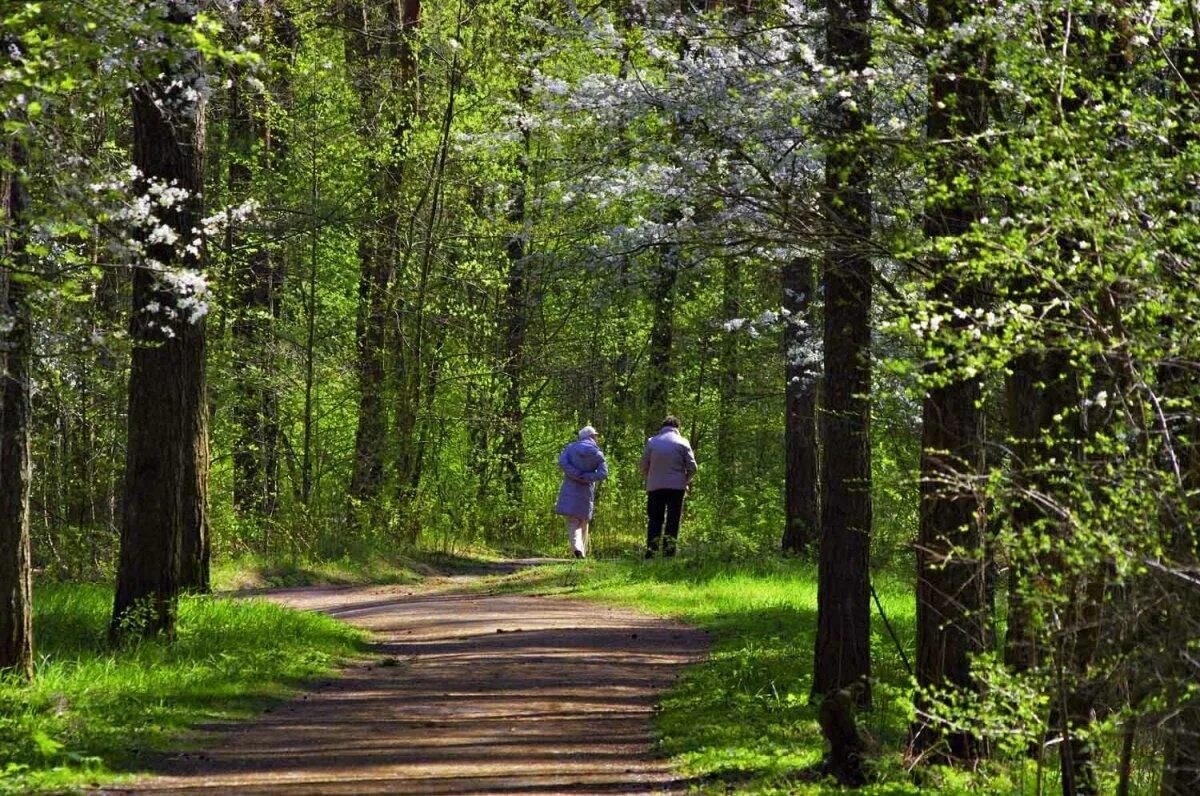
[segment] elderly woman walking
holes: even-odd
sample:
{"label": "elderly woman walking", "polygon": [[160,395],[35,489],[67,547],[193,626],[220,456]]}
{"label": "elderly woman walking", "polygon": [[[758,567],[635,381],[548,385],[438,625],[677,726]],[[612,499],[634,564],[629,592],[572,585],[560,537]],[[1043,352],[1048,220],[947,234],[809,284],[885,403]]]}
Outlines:
{"label": "elderly woman walking", "polygon": [[563,482],[559,492],[555,508],[556,513],[565,517],[570,545],[576,558],[584,558],[588,549],[588,527],[593,513],[596,484],[607,477],[608,469],[604,456],[598,444],[598,432],[589,424],[579,431],[577,439],[566,446],[560,454],[558,462],[563,474]]}

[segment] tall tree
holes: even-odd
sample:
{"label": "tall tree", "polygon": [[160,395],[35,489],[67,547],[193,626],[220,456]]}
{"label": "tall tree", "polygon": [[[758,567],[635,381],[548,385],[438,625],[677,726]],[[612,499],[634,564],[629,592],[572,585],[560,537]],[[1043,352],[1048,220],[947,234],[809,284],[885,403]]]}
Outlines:
{"label": "tall tree", "polygon": [[[395,275],[391,301],[397,310],[391,330],[396,389],[394,441],[397,497],[403,507],[414,498],[421,474],[421,454],[418,422],[424,390],[437,382],[429,376],[424,363],[429,358],[427,308],[435,233],[442,209],[445,161],[457,90],[457,50],[452,58],[449,94],[435,166],[410,215],[406,239],[400,227],[405,175],[410,165],[411,133],[420,112],[420,80],[415,39],[421,20],[421,0],[404,0],[388,3],[383,67],[389,77],[388,127],[390,156],[384,169],[381,196],[384,210],[382,228],[387,256],[391,258]],[[426,204],[427,210],[423,246],[417,247],[415,228]],[[408,299],[403,292],[411,281],[417,282],[416,297]],[[420,265],[415,280],[408,273],[408,263],[415,258]],[[414,258],[411,253],[419,247],[420,255]]]}
{"label": "tall tree", "polygon": [[368,211],[369,225],[359,232],[358,255],[360,264],[358,310],[356,333],[358,388],[359,392],[354,462],[349,488],[351,498],[368,502],[378,497],[384,481],[388,420],[384,390],[386,385],[385,352],[388,323],[388,299],[395,273],[395,261],[375,223],[384,204],[388,178],[387,151],[380,155],[378,138],[383,120],[378,106],[386,93],[379,84],[385,65],[380,58],[387,35],[387,7],[395,5],[377,0],[344,0],[343,18],[346,29],[346,60],[359,101],[360,117],[359,133],[369,154],[366,169],[370,189],[364,203]]}
{"label": "tall tree", "polygon": [[[989,649],[989,627],[984,541],[984,513],[976,480],[983,467],[984,433],[979,377],[961,373],[962,362],[952,355],[942,357],[926,374],[934,383],[924,397],[922,412],[921,500],[917,554],[917,682],[922,688],[976,690],[978,686],[971,673],[971,657]],[[983,214],[976,179],[969,188],[956,188],[960,175],[977,172],[979,136],[988,125],[988,50],[984,44],[955,33],[978,17],[978,5],[962,0],[931,0],[926,19],[935,60],[931,65],[926,135],[933,149],[929,158],[925,233],[932,249],[927,267],[934,283],[929,296],[933,311],[948,317],[951,334],[966,335],[979,296],[970,267],[954,261],[952,251],[968,255],[969,247],[960,239]],[[942,733],[935,725],[919,722],[912,741],[917,748],[929,748],[941,737],[951,758],[974,758],[981,748],[971,732]]]}
{"label": "tall tree", "polygon": [[[533,204],[529,199],[532,178],[533,130],[528,121],[545,37],[537,22],[521,38],[521,48],[525,55],[519,68],[513,101],[518,110],[519,144],[511,167],[512,176],[509,188],[507,220],[509,227],[505,242],[507,269],[503,302],[502,371],[505,393],[501,403],[501,437],[498,442],[501,476],[510,507],[518,505],[523,497],[521,466],[525,458],[525,387],[528,364],[528,341],[534,297],[533,250]],[[542,19],[550,18],[551,5],[537,0],[528,4],[519,4],[518,9]]]}
{"label": "tall tree", "polygon": [[[234,296],[233,353],[240,375],[233,413],[238,427],[238,438],[233,450],[234,505],[240,516],[265,524],[275,515],[278,503],[280,452],[279,388],[273,377],[274,329],[280,315],[280,295],[287,269],[283,248],[265,240],[253,240],[232,220],[227,231],[227,245],[233,265]],[[268,203],[277,193],[280,170],[285,166],[288,150],[287,135],[279,121],[291,104],[291,57],[298,43],[295,25],[289,12],[275,0],[271,0],[250,9],[245,21],[249,32],[260,34],[271,57],[273,82],[271,99],[255,101],[249,75],[236,73],[230,93],[229,144],[229,189],[234,201],[246,196],[257,173],[266,176]],[[267,550],[266,525],[262,529],[262,550]]]}
{"label": "tall tree", "polygon": [[[29,495],[32,475],[30,457],[31,405],[30,374],[32,340],[28,282],[31,276],[26,249],[29,199],[23,182],[28,161],[24,147],[15,135],[0,152],[0,231],[4,235],[0,247],[0,356],[3,363],[0,386],[0,672],[15,672],[27,678],[33,677],[33,647]],[[16,52],[15,45],[0,38],[6,52]]]}
{"label": "tall tree", "polygon": [[110,632],[116,639],[129,633],[174,635],[176,598],[180,590],[208,588],[207,445],[207,408],[205,398],[205,323],[194,293],[202,263],[200,247],[186,245],[195,239],[200,225],[204,136],[203,69],[199,54],[190,46],[176,44],[196,18],[195,2],[170,0],[162,5],[165,28],[150,73],[155,75],[133,89],[133,158],[139,174],[134,186],[142,195],[160,197],[158,214],[151,225],[142,227],[144,254],[134,271],[130,329],[135,345],[131,360],[124,504],[116,595]]}
{"label": "tall tree", "polygon": [[378,497],[387,473],[386,460],[390,418],[395,416],[397,480],[402,495],[407,494],[415,469],[415,422],[422,392],[419,372],[414,371],[416,349],[411,343],[398,345],[392,381],[397,385],[395,412],[389,412],[387,399],[389,330],[401,341],[415,332],[392,323],[404,300],[398,296],[402,253],[401,207],[410,131],[417,112],[417,69],[413,38],[420,23],[421,7],[419,0],[365,0],[345,3],[344,11],[347,28],[346,56],[359,99],[362,122],[359,133],[369,154],[366,169],[370,190],[368,227],[360,231],[359,312],[356,333],[358,355],[359,399],[354,464],[349,494],[358,500],[371,501]]}
{"label": "tall tree", "polygon": [[[820,433],[826,450],[838,452],[822,459],[822,525],[818,585],[818,623],[815,650],[813,693],[822,696],[860,681],[864,684],[861,701],[869,705],[870,652],[869,559],[872,518],[870,451],[870,427],[872,262],[867,254],[871,232],[870,149],[863,140],[870,115],[865,83],[852,82],[849,96],[836,97],[830,104],[823,201],[829,243],[824,258],[824,399]],[[827,61],[845,78],[862,75],[871,61],[870,0],[827,0]]]}
{"label": "tall tree", "polygon": [[[504,322],[502,371],[504,378],[505,392],[502,404],[502,436],[498,444],[504,486],[510,505],[518,506],[522,498],[522,483],[520,466],[524,458],[524,412],[523,379],[526,368],[526,343],[529,325],[529,269],[531,220],[527,198],[532,147],[532,130],[523,121],[520,132],[520,145],[513,171],[507,219],[511,227],[506,241],[507,273],[503,306]],[[518,84],[516,102],[523,113],[530,104],[535,67],[530,64],[524,68]]]}
{"label": "tall tree", "polygon": [[819,381],[813,369],[812,350],[818,338],[815,305],[816,284],[814,263],[810,259],[801,257],[790,261],[783,269],[783,307],[789,312],[784,326],[785,388],[785,527],[781,548],[788,553],[803,553],[817,540],[820,529],[819,455],[817,415]]}

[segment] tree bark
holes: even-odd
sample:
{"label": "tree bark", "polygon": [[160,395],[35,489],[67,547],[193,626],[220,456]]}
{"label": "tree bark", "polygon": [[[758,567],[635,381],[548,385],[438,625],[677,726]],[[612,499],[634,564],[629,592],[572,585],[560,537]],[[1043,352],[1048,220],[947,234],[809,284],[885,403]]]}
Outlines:
{"label": "tree bark", "polygon": [[[953,360],[932,365],[927,375],[948,380],[926,391],[922,413],[921,498],[917,558],[917,680],[920,688],[979,690],[971,671],[971,657],[988,649],[990,643],[987,589],[984,506],[976,481],[983,471],[984,430],[979,379],[954,372],[962,364]],[[953,188],[957,176],[979,171],[972,163],[977,135],[986,129],[989,98],[987,87],[988,54],[981,42],[954,39],[931,74],[926,138],[941,150],[930,153],[930,183],[924,228],[933,250],[928,266],[936,281],[929,297],[936,311],[970,310],[978,303],[979,291],[961,277],[950,258],[938,250],[940,239],[962,237],[983,212],[977,190]],[[914,748],[926,750],[943,741],[942,758],[971,759],[983,752],[980,740],[969,732],[944,733],[935,725],[919,719],[912,738]],[[927,11],[928,31],[938,44],[970,19],[974,6],[965,0],[932,0]],[[971,318],[952,314],[948,329],[963,335]]]}
{"label": "tree bark", "polygon": [[[818,613],[813,688],[814,695],[825,695],[862,681],[861,704],[870,705],[870,650],[869,559],[872,518],[870,454],[870,387],[871,377],[870,314],[872,294],[872,264],[866,252],[871,232],[870,163],[868,149],[861,140],[870,116],[866,94],[853,96],[854,104],[838,99],[831,103],[823,201],[830,239],[824,260],[825,315],[824,332],[824,404],[820,433],[826,450],[839,452],[822,458],[822,534],[819,560]],[[860,73],[869,65],[871,53],[870,0],[827,0],[827,46],[829,61],[841,74]]]}
{"label": "tree bark", "polygon": [[818,336],[814,300],[816,292],[815,269],[811,260],[797,258],[783,268],[783,305],[789,312],[784,331],[785,381],[785,528],[782,541],[782,551],[795,554],[805,553],[818,538],[820,531],[820,514],[819,451],[817,419],[819,381],[808,353]]}
{"label": "tree bark", "polygon": [[387,441],[387,416],[383,392],[386,378],[384,363],[385,327],[387,320],[387,295],[393,274],[385,259],[370,239],[372,233],[367,231],[359,245],[360,276],[359,283],[359,310],[356,330],[357,372],[359,393],[354,463],[349,489],[349,496],[361,501],[371,501],[379,495],[384,479],[384,458]]}
{"label": "tree bark", "polygon": [[3,363],[0,388],[0,673],[11,672],[27,679],[33,678],[33,646],[30,523],[30,490],[32,473],[30,451],[31,392],[30,367],[32,348],[31,318],[26,280],[30,275],[26,246],[29,203],[21,172],[28,162],[23,145],[14,138],[7,145],[6,159],[12,164],[13,173],[0,173],[0,230],[3,234],[0,267],[0,356]]}
{"label": "tree bark", "polygon": [[[124,507],[117,587],[110,633],[115,640],[130,634],[174,636],[176,599],[180,589],[208,589],[207,465],[207,408],[205,398],[205,330],[203,317],[193,318],[182,304],[180,290],[166,284],[167,274],[152,264],[197,271],[201,268],[200,252],[181,253],[168,243],[147,241],[146,258],[134,272],[131,335],[135,344],[131,361]],[[180,61],[159,64],[159,76],[133,89],[134,162],[141,173],[137,188],[146,193],[152,185],[174,184],[188,193],[173,206],[160,212],[160,221],[175,231],[181,242],[192,241],[201,215],[202,164],[204,137],[203,106],[193,85],[203,76],[198,55],[190,50]],[[187,26],[194,21],[194,3],[171,2],[166,5],[166,21],[173,26]]]}
{"label": "tree bark", "polygon": [[[396,313],[397,321],[393,323],[395,380],[395,486],[399,512],[403,511],[416,495],[421,471],[419,433],[419,417],[422,401],[423,385],[427,382],[424,364],[427,332],[426,309],[435,230],[441,207],[442,187],[449,124],[452,119],[455,88],[451,88],[438,155],[434,170],[410,218],[407,241],[401,235],[401,211],[405,174],[408,163],[409,133],[419,113],[419,87],[417,55],[412,41],[420,23],[420,0],[402,0],[389,3],[386,11],[385,66],[391,78],[388,94],[396,103],[389,123],[391,131],[391,154],[382,174],[381,202],[386,210],[382,226],[386,251],[395,273],[393,303],[398,308],[409,307],[402,290],[408,280],[406,266],[416,245],[414,229],[422,205],[428,196],[430,204],[416,297],[412,307]],[[409,521],[404,535],[415,535],[417,528]],[[411,323],[406,326],[404,319],[411,316]]]}
{"label": "tree bark", "polygon": [[[389,245],[391,238],[373,224],[360,232],[358,251],[360,267],[356,342],[358,387],[359,391],[354,463],[348,492],[352,499],[371,504],[379,495],[384,482],[388,424],[387,408],[384,393],[386,383],[385,352],[389,294],[394,276],[395,260]],[[344,8],[344,18],[347,31],[346,56],[362,114],[361,135],[369,152],[375,151],[381,121],[376,105],[380,98],[377,71],[383,69],[383,43],[387,40],[386,9],[378,0],[346,1]],[[383,196],[386,164],[381,164],[377,156],[369,155],[366,167],[367,180],[374,186],[371,207],[386,214],[386,200]]]}

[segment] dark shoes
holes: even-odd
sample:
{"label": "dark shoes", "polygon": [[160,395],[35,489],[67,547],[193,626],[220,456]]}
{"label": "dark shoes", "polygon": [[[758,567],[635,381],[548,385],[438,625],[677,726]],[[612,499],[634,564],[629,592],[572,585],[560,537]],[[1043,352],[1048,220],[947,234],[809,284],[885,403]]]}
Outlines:
{"label": "dark shoes", "polygon": [[583,559],[585,556],[583,552],[579,550],[575,549],[573,551],[575,559]]}

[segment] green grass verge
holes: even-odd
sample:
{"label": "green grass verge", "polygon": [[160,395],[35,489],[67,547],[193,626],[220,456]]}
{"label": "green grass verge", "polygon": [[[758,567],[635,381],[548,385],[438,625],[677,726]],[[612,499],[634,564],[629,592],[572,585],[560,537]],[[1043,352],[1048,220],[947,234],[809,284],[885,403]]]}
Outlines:
{"label": "green grass verge", "polygon": [[[709,661],[690,668],[663,700],[656,724],[663,748],[701,793],[819,794],[844,792],[829,782],[814,782],[806,770],[821,759],[825,746],[809,697],[816,626],[816,567],[811,563],[773,558],[737,563],[680,558],[669,561],[589,561],[534,569],[488,583],[488,589],[549,593],[614,603],[685,621],[711,632],[714,644]],[[880,744],[875,783],[857,792],[868,794],[1027,794],[1056,791],[1058,759],[1050,752],[1039,777],[1035,760],[987,761],[976,771],[921,767],[922,785],[919,789],[904,766],[903,752],[911,719],[912,682],[893,642],[872,606],[874,710],[860,715],[860,722]],[[911,661],[915,635],[915,598],[911,580],[900,575],[877,574],[873,580],[882,604]]]}
{"label": "green grass verge", "polygon": [[453,554],[413,550],[401,556],[344,557],[332,560],[244,555],[223,560],[213,566],[212,573],[213,588],[218,591],[240,591],[267,588],[346,585],[387,585],[416,583],[429,576],[452,574],[480,574],[486,571],[489,563],[502,560],[489,552]]}
{"label": "green grass verge", "polygon": [[142,769],[157,753],[186,742],[186,731],[208,722],[247,717],[364,649],[364,633],[325,616],[294,611],[260,600],[234,601],[209,597],[185,597],[181,602],[176,643],[145,642],[114,651],[104,640],[112,599],[111,587],[89,584],[39,584],[35,591],[35,635],[39,660],[34,684],[27,686],[10,679],[0,679],[0,793],[63,792],[102,782]]}
{"label": "green grass verge", "polygon": [[218,591],[238,591],[254,589],[330,585],[387,584],[404,584],[418,581],[423,577],[411,561],[376,558],[364,560],[345,558],[329,561],[320,561],[297,558],[266,558],[254,556],[244,556],[233,559],[228,559],[214,565],[212,571],[212,587]]}
{"label": "green grass verge", "polygon": [[[668,561],[591,561],[526,571],[491,584],[496,589],[557,593],[629,606],[658,615],[680,619],[709,631],[714,641],[708,662],[691,668],[663,700],[657,722],[663,748],[704,793],[723,793],[733,784],[739,793],[838,793],[836,788],[806,781],[804,770],[821,760],[824,745],[809,698],[816,617],[816,576],[812,564],[773,558],[753,563],[708,562],[682,558]],[[895,646],[879,621],[874,621],[872,643],[876,709],[862,717],[864,726],[888,749],[901,747],[909,720],[907,674]],[[911,585],[893,577],[879,577],[875,584],[886,612],[903,643],[911,647],[915,619]],[[877,784],[861,792],[880,794],[908,794],[918,792],[913,785]],[[900,773],[898,755],[884,756],[881,780],[894,782]]]}

